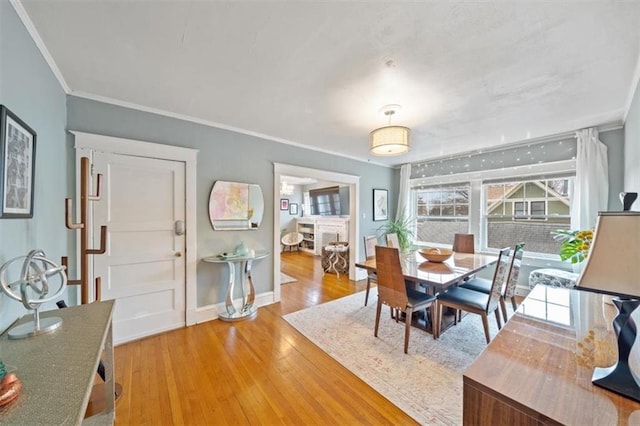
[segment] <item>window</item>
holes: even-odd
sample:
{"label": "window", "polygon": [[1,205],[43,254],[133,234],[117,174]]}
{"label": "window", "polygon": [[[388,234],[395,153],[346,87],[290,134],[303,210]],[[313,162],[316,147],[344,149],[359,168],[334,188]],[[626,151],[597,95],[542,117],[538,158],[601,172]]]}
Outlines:
{"label": "window", "polygon": [[518,180],[496,183],[483,183],[484,204],[483,225],[486,231],[486,247],[497,249],[513,245],[516,241],[525,241],[527,252],[555,254],[559,252],[560,242],[554,240],[551,232],[558,229],[568,229],[570,224],[570,188],[573,177],[565,177],[556,179],[542,179]]}
{"label": "window", "polygon": [[544,219],[546,214],[546,201],[517,201],[513,203],[514,218],[519,220]]}
{"label": "window", "polygon": [[[577,140],[572,136],[563,137],[553,140],[541,140],[498,149],[479,150],[444,158],[439,158],[412,164],[411,170],[412,200],[417,221],[416,239],[427,244],[452,244],[454,233],[474,233],[480,242],[480,250],[495,250],[525,240],[527,254],[557,256],[560,244],[554,240],[551,231],[570,228],[570,204],[576,165]],[[441,195],[446,189],[458,196],[448,197]]]}
{"label": "window", "polygon": [[455,233],[468,233],[469,201],[470,188],[467,183],[453,186],[422,187],[413,189],[413,198],[414,212],[416,219],[416,241],[421,242],[452,244]]}

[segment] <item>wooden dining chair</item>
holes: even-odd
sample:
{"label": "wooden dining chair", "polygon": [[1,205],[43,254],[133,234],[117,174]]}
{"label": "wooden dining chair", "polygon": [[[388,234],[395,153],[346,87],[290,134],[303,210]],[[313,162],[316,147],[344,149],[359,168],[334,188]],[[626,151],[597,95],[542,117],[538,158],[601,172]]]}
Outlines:
{"label": "wooden dining chair", "polygon": [[[375,248],[377,244],[377,237],[374,235],[370,236],[364,236],[364,247],[366,261],[375,258],[376,256]],[[369,294],[370,292],[371,284],[377,282],[377,276],[375,272],[369,272],[367,278],[367,284],[365,296],[364,306],[367,306]]]}
{"label": "wooden dining chair", "polygon": [[[482,318],[483,326],[487,343],[491,342],[488,321],[488,314],[494,312],[499,330],[502,325],[499,310],[502,286],[508,269],[510,248],[508,247],[500,250],[491,286],[491,292],[488,294],[461,287],[454,287],[442,292],[437,295],[437,310],[435,323],[436,325],[436,338],[441,334],[442,312],[442,307],[449,307],[455,310],[460,310],[480,315]],[[458,315],[454,313],[454,324],[457,324],[457,319]]]}
{"label": "wooden dining chair", "polygon": [[[500,304],[504,322],[508,320],[505,300],[510,298],[514,312],[517,308],[515,296],[515,289],[519,275],[520,266],[521,266],[525,243],[521,242],[516,244],[509,263],[508,271],[505,282],[501,289],[501,293]],[[491,280],[479,278],[475,278],[460,284],[460,287],[488,294],[491,292],[492,284]]]}
{"label": "wooden dining chair", "polygon": [[[390,306],[392,311],[405,313],[405,321],[404,354],[408,353],[408,345],[413,312],[420,310],[429,308],[432,322],[435,315],[435,303],[436,297],[416,290],[406,289],[404,277],[400,261],[399,250],[395,248],[376,246],[377,283],[378,289],[378,298],[375,323],[374,336],[377,337],[378,333],[381,310],[383,304]],[[395,315],[396,322],[398,322],[400,315]],[[429,318],[428,317],[425,311],[425,318]],[[436,329],[432,324],[432,330]]]}
{"label": "wooden dining chair", "polygon": [[386,235],[387,247],[390,247],[400,249],[399,241],[398,239],[398,235],[395,233],[390,233]]}
{"label": "wooden dining chair", "polygon": [[454,252],[475,254],[474,234],[465,234],[455,233],[454,236],[454,241],[452,249]]}

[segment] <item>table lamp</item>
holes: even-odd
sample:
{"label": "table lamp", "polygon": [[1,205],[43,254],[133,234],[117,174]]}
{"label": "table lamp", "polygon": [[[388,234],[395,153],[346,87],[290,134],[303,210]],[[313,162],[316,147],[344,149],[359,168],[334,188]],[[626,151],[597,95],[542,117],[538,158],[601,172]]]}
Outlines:
{"label": "table lamp", "polygon": [[632,347],[636,339],[637,327],[631,315],[640,304],[640,212],[624,211],[620,212],[599,212],[593,240],[586,264],[576,283],[577,289],[615,296],[612,303],[618,308],[618,314],[612,322],[618,341],[618,361],[614,366],[606,368],[595,368],[592,379],[593,384],[640,402],[640,378],[636,378],[630,368],[629,359]]}

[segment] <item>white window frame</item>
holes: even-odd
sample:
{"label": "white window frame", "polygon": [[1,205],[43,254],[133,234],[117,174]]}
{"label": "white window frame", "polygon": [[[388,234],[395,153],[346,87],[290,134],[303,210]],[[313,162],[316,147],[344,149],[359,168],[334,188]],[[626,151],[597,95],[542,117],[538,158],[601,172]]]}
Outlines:
{"label": "white window frame", "polygon": [[[469,232],[478,236],[479,252],[498,253],[498,249],[492,249],[487,247],[488,240],[484,214],[485,196],[482,189],[484,181],[504,179],[525,180],[529,177],[548,175],[550,179],[554,175],[568,174],[575,173],[575,159],[521,166],[502,169],[489,170],[421,178],[411,180],[411,189],[422,186],[448,185],[469,182],[470,186],[469,203],[469,215],[468,220]],[[558,260],[560,256],[536,252],[535,257],[544,260]],[[414,198],[416,192],[412,191],[412,205],[416,205]]]}

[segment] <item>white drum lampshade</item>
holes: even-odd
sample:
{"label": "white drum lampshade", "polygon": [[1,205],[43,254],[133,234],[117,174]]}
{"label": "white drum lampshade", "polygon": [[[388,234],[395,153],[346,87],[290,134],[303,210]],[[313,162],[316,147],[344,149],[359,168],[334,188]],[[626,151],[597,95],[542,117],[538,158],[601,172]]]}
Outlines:
{"label": "white drum lampshade", "polygon": [[410,132],[409,128],[401,126],[387,126],[373,130],[370,134],[370,150],[373,155],[390,156],[397,155],[408,152],[409,148],[409,138]]}

